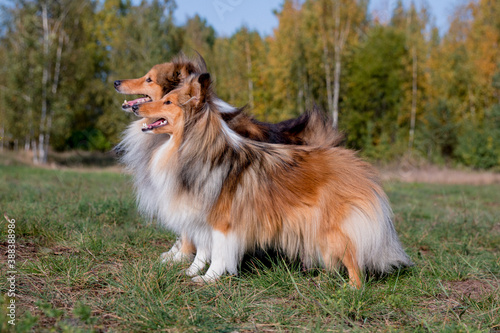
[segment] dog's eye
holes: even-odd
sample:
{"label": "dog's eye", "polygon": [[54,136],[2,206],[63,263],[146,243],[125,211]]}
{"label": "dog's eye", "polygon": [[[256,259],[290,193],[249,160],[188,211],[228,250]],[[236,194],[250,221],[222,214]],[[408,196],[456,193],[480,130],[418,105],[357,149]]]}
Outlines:
{"label": "dog's eye", "polygon": [[151,78],[147,78],[146,81],[147,82],[149,83],[153,81],[152,80]]}
{"label": "dog's eye", "polygon": [[163,103],[166,105],[168,105],[172,103],[170,100],[168,100]]}

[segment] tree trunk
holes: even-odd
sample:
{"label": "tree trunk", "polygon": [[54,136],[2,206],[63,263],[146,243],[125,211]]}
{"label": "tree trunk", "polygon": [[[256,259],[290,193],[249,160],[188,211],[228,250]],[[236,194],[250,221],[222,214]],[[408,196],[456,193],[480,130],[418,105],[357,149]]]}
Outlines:
{"label": "tree trunk", "polygon": [[340,86],[342,53],[350,31],[350,25],[351,19],[348,12],[345,23],[342,27],[341,20],[341,10],[340,6],[341,2],[338,0],[334,0],[333,13],[335,20],[335,25],[333,34],[334,38],[334,50],[335,54],[334,57],[335,64],[334,69],[334,90],[332,98],[332,109],[331,111],[332,115],[333,127],[338,128],[339,107],[340,91]]}
{"label": "tree trunk", "polygon": [[29,134],[26,134],[25,138],[24,147],[25,152],[28,152],[30,149],[31,143],[31,139]]}
{"label": "tree trunk", "polygon": [[303,102],[304,98],[304,92],[303,87],[299,86],[299,88],[297,92],[297,104],[299,113],[302,114],[304,111],[304,106]]}
{"label": "tree trunk", "polygon": [[417,56],[416,45],[412,49],[412,98],[411,111],[410,120],[409,143],[409,149],[411,153],[413,147],[414,141],[414,136],[416,119],[417,99],[417,74],[418,76],[417,68],[418,70],[417,63]]}
{"label": "tree trunk", "polygon": [[336,50],[335,55],[334,79],[334,85],[333,104],[333,108],[332,115],[333,127],[336,128],[338,127],[339,102],[340,83],[341,65],[341,54],[340,50]]}
{"label": "tree trunk", "polygon": [[47,153],[45,149],[45,143],[44,145],[46,130],[46,120],[47,116],[48,96],[47,87],[49,79],[48,59],[49,53],[49,31],[48,22],[47,5],[44,3],[42,6],[43,40],[43,49],[44,61],[42,77],[42,90],[41,113],[39,134],[38,151],[38,162],[44,164],[46,163],[47,157]]}
{"label": "tree trunk", "polygon": [[326,30],[323,34],[323,55],[324,61],[325,79],[327,95],[328,112],[332,114],[333,114],[333,98],[331,88],[331,71],[329,61],[329,55],[327,42],[326,37]]}
{"label": "tree trunk", "polygon": [[0,129],[0,142],[1,140],[0,148],[0,152],[3,152],[5,137],[4,138],[5,134],[5,128],[3,123]]}
{"label": "tree trunk", "polygon": [[[60,73],[62,53],[63,46],[64,40],[64,30],[60,30],[59,35],[58,42],[58,46],[56,54],[56,60],[51,91],[52,96],[57,96],[58,85],[60,77]],[[50,136],[52,124],[52,120],[54,115],[54,108],[51,108],[47,119],[47,123],[45,137],[45,151],[47,154],[49,150]],[[46,164],[46,159],[45,162]]]}
{"label": "tree trunk", "polygon": [[249,102],[250,108],[253,109],[254,107],[253,86],[253,82],[251,77],[252,73],[252,66],[250,48],[250,44],[248,38],[245,43],[246,54],[247,66],[248,86]]}
{"label": "tree trunk", "polygon": [[39,163],[38,156],[37,143],[35,138],[33,138],[32,141],[31,148],[32,146],[33,158],[33,162],[34,164],[38,164]]}

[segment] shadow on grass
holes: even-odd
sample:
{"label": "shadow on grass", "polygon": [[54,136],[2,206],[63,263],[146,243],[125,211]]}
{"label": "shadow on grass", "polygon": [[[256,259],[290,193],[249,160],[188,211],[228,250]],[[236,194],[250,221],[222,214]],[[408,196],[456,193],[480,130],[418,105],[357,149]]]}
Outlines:
{"label": "shadow on grass", "polygon": [[[284,266],[288,267],[291,271],[300,272],[303,277],[316,277],[326,272],[323,268],[306,268],[299,259],[290,259],[285,254],[278,250],[263,250],[259,249],[252,253],[245,254],[242,260],[240,271],[243,276],[251,276],[260,274],[262,271],[271,270]],[[392,271],[387,273],[369,272],[365,272],[364,277],[365,283],[383,283],[390,279],[398,279],[409,275],[413,273],[415,265],[396,268],[395,266]],[[347,269],[341,264],[336,271],[326,273],[334,275],[339,278],[339,283],[346,283],[349,279]]]}

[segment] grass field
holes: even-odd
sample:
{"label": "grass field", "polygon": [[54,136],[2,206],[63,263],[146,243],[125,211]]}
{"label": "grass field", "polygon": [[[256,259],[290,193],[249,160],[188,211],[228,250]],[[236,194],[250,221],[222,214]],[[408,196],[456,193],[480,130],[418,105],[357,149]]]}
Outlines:
{"label": "grass field", "polygon": [[[412,332],[500,332],[500,187],[496,185],[478,186],[413,184],[390,182],[384,184],[394,208],[396,227],[404,246],[416,266],[381,278],[369,277],[362,291],[347,286],[344,273],[328,274],[321,270],[303,272],[298,264],[275,257],[260,261],[251,257],[245,261],[239,276],[225,277],[215,284],[198,286],[180,272],[186,265],[161,265],[157,258],[176,240],[173,235],[145,221],[137,214],[129,177],[116,173],[44,170],[23,166],[0,166],[0,237],[1,263],[0,332],[146,332],[150,331],[251,332],[407,331]],[[4,214],[16,221],[16,327],[10,326],[7,315],[8,298],[7,266],[8,224]]]}

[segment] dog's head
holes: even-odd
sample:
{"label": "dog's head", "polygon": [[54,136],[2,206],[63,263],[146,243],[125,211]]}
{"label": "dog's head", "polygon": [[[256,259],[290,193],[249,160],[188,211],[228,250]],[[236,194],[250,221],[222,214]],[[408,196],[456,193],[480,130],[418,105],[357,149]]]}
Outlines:
{"label": "dog's head", "polygon": [[143,95],[143,97],[129,101],[125,100],[122,105],[122,109],[131,112],[133,106],[153,101],[157,101],[171,91],[179,87],[186,78],[195,73],[201,73],[206,71],[206,64],[201,56],[196,60],[191,60],[181,55],[170,62],[156,65],[142,77],[135,79],[118,80],[114,82],[114,86],[117,92],[124,94],[132,94]]}
{"label": "dog's head", "polygon": [[183,132],[184,126],[198,114],[204,110],[206,105],[212,101],[211,79],[208,73],[193,75],[187,78],[183,84],[178,88],[170,92],[158,101],[136,105],[132,107],[133,112],[138,116],[145,118],[142,131],[155,134],[165,134],[174,135]]}

